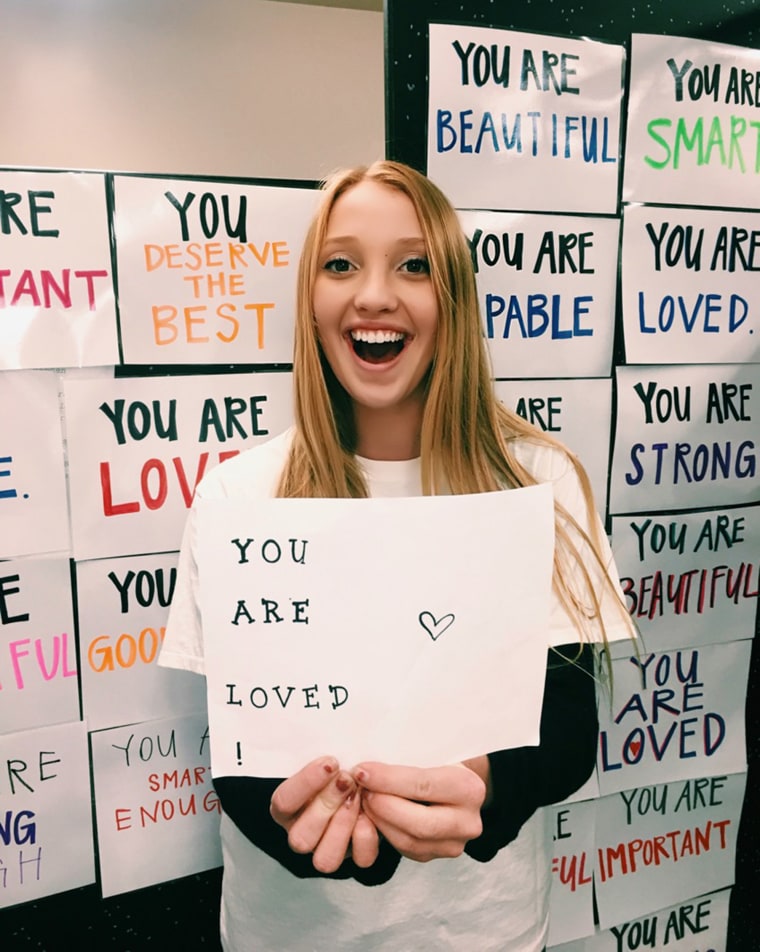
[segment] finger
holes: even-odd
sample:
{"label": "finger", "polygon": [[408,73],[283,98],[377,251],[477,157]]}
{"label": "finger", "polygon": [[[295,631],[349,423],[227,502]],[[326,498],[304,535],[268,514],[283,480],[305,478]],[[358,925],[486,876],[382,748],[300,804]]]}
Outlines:
{"label": "finger", "polygon": [[[412,810],[401,812],[388,811],[388,815],[373,808],[380,805],[387,806],[387,802],[397,798],[373,794],[371,798],[372,803],[365,806],[369,817],[378,830],[399,853],[418,862],[426,862],[435,858],[454,857],[461,855],[469,836],[454,835],[458,827],[448,807],[429,807],[404,801]],[[392,822],[388,816],[401,818],[399,823]]]}
{"label": "finger", "polygon": [[480,817],[474,811],[442,805],[428,805],[390,795],[370,793],[362,798],[368,816],[381,832],[386,836],[386,828],[404,832],[415,840],[442,841],[449,839],[475,838],[480,832]]}
{"label": "finger", "polygon": [[390,765],[376,762],[358,764],[352,771],[361,787],[369,791],[388,794],[425,804],[471,804],[479,807],[483,801],[486,790],[484,782],[476,773],[460,764],[429,768],[422,768],[399,765]]}
{"label": "finger", "polygon": [[270,806],[271,815],[276,822],[286,827],[296,816],[334,777],[338,770],[338,764],[334,757],[322,757],[313,761],[279,785],[273,794]]}
{"label": "finger", "polygon": [[356,792],[356,785],[352,776],[345,771],[340,771],[334,779],[311,800],[289,827],[288,840],[291,849],[299,853],[308,853],[314,851],[335,813],[341,808],[348,796]]}
{"label": "finger", "polygon": [[358,815],[351,837],[351,852],[352,858],[356,865],[362,868],[368,868],[374,864],[379,854],[379,835],[376,827],[363,810]]}
{"label": "finger", "polygon": [[479,836],[482,832],[482,822],[479,810],[473,807],[442,805],[427,805],[388,795],[371,793],[363,795],[364,809],[379,831],[398,849],[407,855],[416,848],[414,844],[427,844],[434,855],[450,856],[459,855],[465,843]]}
{"label": "finger", "polygon": [[319,872],[328,873],[336,871],[346,858],[360,807],[360,798],[357,791],[353,791],[334,813],[313,852],[312,864]]}

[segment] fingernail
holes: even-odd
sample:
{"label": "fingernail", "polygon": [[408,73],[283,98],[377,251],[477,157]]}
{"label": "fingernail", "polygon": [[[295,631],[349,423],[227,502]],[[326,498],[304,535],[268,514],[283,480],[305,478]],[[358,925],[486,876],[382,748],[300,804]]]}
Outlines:
{"label": "fingernail", "polygon": [[345,793],[351,788],[352,784],[351,778],[347,776],[343,775],[337,778],[335,782],[337,788],[340,793]]}
{"label": "fingernail", "polygon": [[338,766],[337,761],[333,758],[329,758],[324,762],[323,767],[324,771],[329,775],[335,772]]}
{"label": "fingernail", "polygon": [[354,777],[358,783],[364,783],[369,778],[369,774],[364,768],[359,768],[354,771]]}

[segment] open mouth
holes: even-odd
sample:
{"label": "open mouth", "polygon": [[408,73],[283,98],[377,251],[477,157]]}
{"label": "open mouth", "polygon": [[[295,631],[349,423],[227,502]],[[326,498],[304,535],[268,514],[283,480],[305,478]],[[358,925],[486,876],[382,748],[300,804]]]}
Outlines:
{"label": "open mouth", "polygon": [[378,364],[392,361],[400,354],[404,347],[406,339],[406,335],[400,332],[387,330],[370,330],[361,329],[351,331],[350,336],[354,351],[360,359],[369,363]]}

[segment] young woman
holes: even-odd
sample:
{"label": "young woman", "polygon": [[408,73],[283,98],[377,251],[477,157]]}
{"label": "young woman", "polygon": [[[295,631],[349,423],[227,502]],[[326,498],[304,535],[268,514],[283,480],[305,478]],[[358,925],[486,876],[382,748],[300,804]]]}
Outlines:
{"label": "young woman", "polygon": [[[238,498],[403,496],[484,492],[551,481],[555,493],[556,551],[540,746],[488,752],[466,763],[429,768],[378,763],[338,764],[328,753],[287,779],[217,778],[215,784],[224,809],[221,826],[224,858],[221,935],[227,950],[487,950],[539,952],[546,943],[552,843],[544,806],[563,799],[582,785],[594,767],[597,731],[594,646],[631,631],[586,475],[571,453],[506,409],[494,397],[479,315],[474,274],[467,244],[452,206],[428,179],[400,163],[380,162],[336,175],[325,186],[322,203],[308,234],[300,263],[294,367],[296,423],[291,430],[224,463],[201,481],[197,496]],[[204,673],[198,602],[193,512],[182,545],[178,578],[161,663]]]}

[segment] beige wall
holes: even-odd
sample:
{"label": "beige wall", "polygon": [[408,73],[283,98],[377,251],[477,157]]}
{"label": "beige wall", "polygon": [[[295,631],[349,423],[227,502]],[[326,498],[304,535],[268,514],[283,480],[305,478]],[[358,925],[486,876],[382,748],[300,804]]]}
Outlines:
{"label": "beige wall", "polygon": [[336,166],[369,161],[384,154],[382,13],[260,0],[0,0],[0,34],[4,38],[0,70],[0,165],[288,178],[319,178]]}

